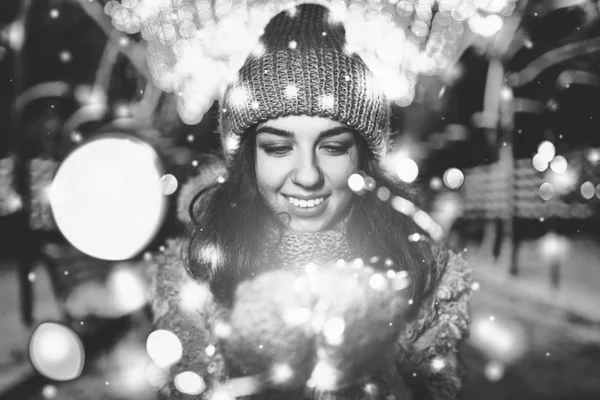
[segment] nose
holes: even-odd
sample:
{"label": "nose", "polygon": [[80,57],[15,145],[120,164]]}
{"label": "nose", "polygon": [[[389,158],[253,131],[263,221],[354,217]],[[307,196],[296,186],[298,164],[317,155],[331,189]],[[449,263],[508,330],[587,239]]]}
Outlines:
{"label": "nose", "polygon": [[313,189],[319,186],[323,180],[323,176],[317,160],[314,154],[306,154],[299,157],[296,165],[291,176],[291,180],[297,185],[302,187],[305,189]]}

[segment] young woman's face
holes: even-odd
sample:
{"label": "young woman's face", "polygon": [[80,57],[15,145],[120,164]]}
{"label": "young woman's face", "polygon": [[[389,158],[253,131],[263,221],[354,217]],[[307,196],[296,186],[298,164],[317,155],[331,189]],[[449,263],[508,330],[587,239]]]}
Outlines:
{"label": "young woman's face", "polygon": [[344,124],[321,117],[303,115],[282,117],[261,124],[257,127],[256,146],[256,171],[259,190],[273,211],[277,213],[287,213],[291,217],[290,228],[294,230],[311,232],[324,230],[330,228],[342,218],[349,209],[353,195],[347,183],[349,176],[358,170],[358,151],[352,130]]}

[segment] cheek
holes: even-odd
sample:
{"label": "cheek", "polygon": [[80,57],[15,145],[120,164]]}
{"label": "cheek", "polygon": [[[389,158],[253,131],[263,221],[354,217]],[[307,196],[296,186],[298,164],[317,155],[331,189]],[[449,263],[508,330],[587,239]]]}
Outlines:
{"label": "cheek", "polygon": [[274,191],[280,188],[285,181],[286,177],[286,169],[285,165],[277,160],[269,157],[265,157],[265,155],[257,155],[256,160],[256,175],[259,189],[264,192]]}
{"label": "cheek", "polygon": [[352,192],[348,186],[348,178],[354,173],[358,171],[358,163],[352,158],[348,157],[344,157],[344,160],[335,160],[327,165],[324,172],[328,178],[331,185],[334,189]]}

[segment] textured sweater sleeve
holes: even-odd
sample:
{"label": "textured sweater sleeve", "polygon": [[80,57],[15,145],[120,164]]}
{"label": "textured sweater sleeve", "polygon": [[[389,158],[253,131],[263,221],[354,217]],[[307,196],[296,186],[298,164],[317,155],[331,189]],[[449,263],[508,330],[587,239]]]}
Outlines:
{"label": "textured sweater sleeve", "polygon": [[460,344],[468,335],[470,319],[469,310],[469,303],[471,295],[471,274],[462,256],[444,250],[437,253],[436,264],[441,277],[439,286],[433,297],[423,306],[419,315],[400,341],[400,359],[399,367],[407,383],[411,387],[415,399],[430,400],[457,400],[462,384],[464,373],[458,353]]}
{"label": "textured sweater sleeve", "polygon": [[[181,359],[176,364],[171,366],[163,385],[158,392],[159,398],[172,400],[177,399],[205,399],[211,388],[215,387],[216,383],[225,380],[227,373],[224,366],[223,358],[216,346],[216,342],[212,328],[216,320],[224,312],[215,303],[207,286],[193,280],[188,274],[184,267],[181,257],[181,250],[185,240],[169,240],[167,244],[165,250],[160,254],[151,295],[151,306],[153,314],[153,326],[155,330],[166,330],[175,334],[179,339],[182,345],[183,351]],[[204,380],[206,388],[202,393],[192,395],[183,393],[175,386],[175,377],[179,374],[188,371],[193,372]]]}

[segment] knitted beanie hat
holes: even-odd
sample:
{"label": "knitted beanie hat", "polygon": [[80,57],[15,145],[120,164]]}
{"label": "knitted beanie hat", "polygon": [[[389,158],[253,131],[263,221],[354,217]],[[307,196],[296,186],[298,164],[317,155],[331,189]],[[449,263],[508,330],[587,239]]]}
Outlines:
{"label": "knitted beanie hat", "polygon": [[294,8],[277,14],[266,26],[260,40],[259,49],[249,56],[240,70],[236,81],[227,86],[221,103],[220,128],[222,142],[225,153],[230,159],[237,150],[240,140],[250,127],[268,120],[290,115],[306,115],[327,117],[352,127],[365,138],[369,148],[379,161],[385,156],[389,130],[390,109],[386,98],[373,74],[359,56],[346,51],[345,29],[340,23],[330,20],[330,12],[326,7],[316,4],[302,4]]}

